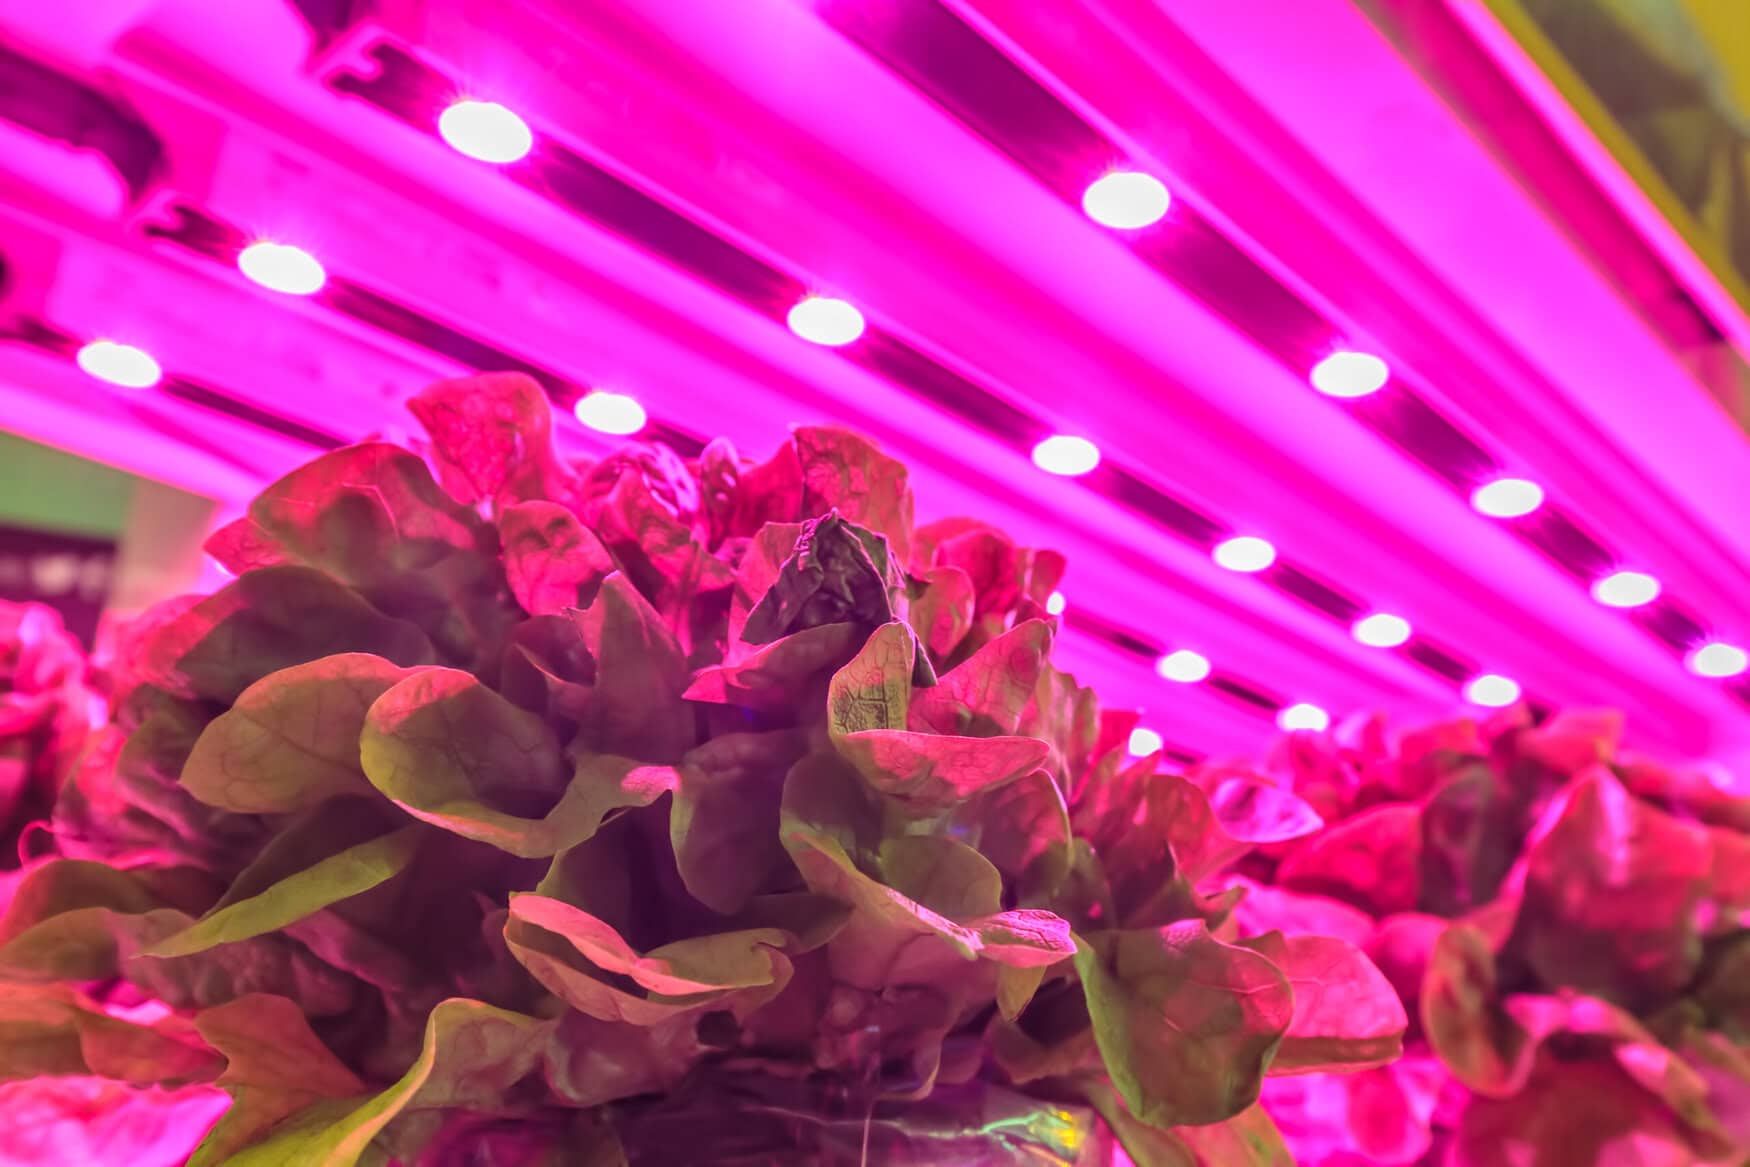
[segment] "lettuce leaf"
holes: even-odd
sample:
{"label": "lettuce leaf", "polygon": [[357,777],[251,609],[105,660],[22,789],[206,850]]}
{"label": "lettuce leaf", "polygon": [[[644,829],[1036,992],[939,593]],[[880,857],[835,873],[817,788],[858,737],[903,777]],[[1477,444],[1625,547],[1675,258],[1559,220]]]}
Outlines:
{"label": "lettuce leaf", "polygon": [[213,720],[200,735],[181,770],[181,784],[205,804],[240,813],[291,813],[311,808],[332,796],[370,791],[360,766],[358,744],[370,706],[387,691],[413,673],[380,657],[359,653],[342,653],[273,672],[243,690],[230,709]]}
{"label": "lettuce leaf", "polygon": [[[1079,941],[1075,958],[1098,1045],[1116,1089],[1129,1112],[1148,1125],[1157,1127],[1220,1122],[1234,1117],[1256,1102],[1264,1073],[1294,1019],[1294,993],[1282,972],[1265,956],[1215,940],[1201,921],[1187,921],[1160,928],[1094,933]],[[1209,1073],[1213,1066],[1227,1067],[1227,1073]]]}
{"label": "lettuce leaf", "polygon": [[916,642],[908,626],[896,620],[877,628],[855,658],[833,676],[828,695],[828,729],[835,748],[853,765],[873,789],[907,807],[925,813],[947,810],[977,794],[989,791],[1037,769],[1046,760],[1047,746],[1037,739],[1017,736],[965,737],[907,730]]}

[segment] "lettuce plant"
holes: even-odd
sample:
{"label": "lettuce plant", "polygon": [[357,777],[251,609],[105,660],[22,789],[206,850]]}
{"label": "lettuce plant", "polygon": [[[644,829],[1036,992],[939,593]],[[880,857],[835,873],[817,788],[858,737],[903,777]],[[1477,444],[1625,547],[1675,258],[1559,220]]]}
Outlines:
{"label": "lettuce plant", "polygon": [[1278,751],[1277,775],[1328,818],[1325,829],[1248,858],[1250,878],[1266,883],[1238,912],[1251,928],[1294,921],[1362,944],[1399,989],[1412,1015],[1408,1053],[1399,1063],[1346,1080],[1305,1080],[1267,1089],[1266,1101],[1307,1163],[1422,1163],[1480,1167],[1520,1163],[1741,1164],[1750,1154],[1750,802],[1697,772],[1663,768],[1621,752],[1619,715],[1566,713],[1535,724],[1521,708],[1481,725],[1462,719],[1388,741],[1378,721],[1344,741],[1297,734]]}
{"label": "lettuce plant", "polygon": [[[768,1162],[779,1152],[811,1161],[1096,1163],[1115,1134],[1137,1164],[1283,1163],[1287,1151],[1257,1099],[1264,1076],[1376,1067],[1397,1056],[1407,1019],[1390,985],[1354,943],[1239,926],[1236,892],[1207,893],[1208,880],[1258,847],[1280,845],[1320,825],[1303,799],[1246,773],[1193,782],[1124,753],[1132,717],[1098,711],[1093,694],[1049,663],[1056,624],[1042,608],[1065,564],[972,519],[915,525],[905,467],[838,427],[801,427],[763,463],[714,441],[694,460],[642,445],[581,465],[555,456],[546,399],[526,377],[496,375],[438,384],[412,400],[430,449],[368,443],[329,453],[272,485],[208,547],[237,577],[219,592],[164,604],[136,635],[116,713],[55,811],[61,858],[32,869],[0,926],[0,1074],[97,1074],[144,1086],[217,1081],[235,1100],[191,1161],[197,1164]],[[147,1023],[104,1007],[119,993],[162,1000],[170,1011]]]}

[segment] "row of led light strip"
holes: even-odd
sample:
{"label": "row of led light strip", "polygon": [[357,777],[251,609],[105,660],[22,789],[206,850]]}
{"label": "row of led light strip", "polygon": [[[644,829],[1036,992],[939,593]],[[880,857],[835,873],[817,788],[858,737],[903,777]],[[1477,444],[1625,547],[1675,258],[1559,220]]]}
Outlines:
{"label": "row of led light strip", "polygon": [[[438,118],[438,133],[457,151],[485,162],[505,164],[523,159],[533,147],[533,134],[520,117],[497,103],[463,99],[448,106]],[[1082,195],[1083,208],[1092,219],[1117,230],[1136,230],[1160,221],[1172,201],[1163,183],[1144,173],[1118,170],[1092,183]],[[237,265],[246,277],[277,292],[307,295],[322,289],[327,273],[309,252],[279,241],[256,241],[237,251]],[[855,342],[865,330],[862,315],[851,303],[831,297],[805,296],[788,311],[788,325],[800,337],[822,345],[841,346]],[[1360,397],[1384,387],[1388,374],[1383,361],[1369,354],[1339,351],[1316,365],[1310,376],[1315,388],[1335,397]],[[102,339],[83,347],[77,357],[82,369],[118,384],[139,388],[157,382],[157,363],[137,348]],[[628,395],[597,390],[579,397],[574,408],[581,423],[606,434],[630,434],[642,430],[648,421],[640,404]],[[1044,470],[1069,477],[1089,473],[1100,463],[1095,444],[1077,435],[1053,435],[1035,445],[1032,459]],[[1542,503],[1541,490],[1525,480],[1503,479],[1478,488],[1472,502],[1482,513],[1508,517],[1528,514]],[[1234,536],[1214,546],[1214,562],[1233,571],[1252,572],[1266,569],[1275,561],[1275,548],[1255,536]],[[1404,644],[1412,634],[1407,620],[1391,613],[1374,613],[1355,621],[1352,631],[1357,642],[1387,648]],[[1691,653],[1691,668],[1702,675],[1729,676],[1745,671],[1743,649],[1715,641]],[[1187,648],[1162,655],[1156,670],[1164,679],[1190,684],[1207,678],[1213,667],[1205,657]],[[1518,684],[1500,674],[1482,674],[1465,683],[1466,698],[1485,706],[1509,705],[1521,697]],[[1652,599],[1635,598],[1651,579],[1628,571],[1600,580],[1595,592],[1602,602],[1623,606]],[[1323,729],[1330,721],[1326,711],[1302,701],[1278,710],[1277,721],[1285,729]],[[1158,734],[1140,729],[1139,746],[1157,739]],[[1055,596],[1056,611],[1062,611],[1063,597]]]}
{"label": "row of led light strip", "polygon": [[[438,119],[439,133],[458,152],[496,165],[521,161],[533,147],[533,133],[519,116],[499,103],[464,99],[448,106]],[[1164,219],[1172,203],[1169,189],[1155,176],[1135,170],[1115,170],[1091,182],[1082,193],[1082,209],[1092,220],[1115,230],[1136,232]],[[1374,353],[1337,350],[1316,363],[1307,375],[1312,388],[1332,398],[1355,400],[1383,390],[1391,376],[1388,364]],[[841,299],[810,295],[790,309],[787,323],[797,335],[819,344],[839,347],[860,338],[865,322],[857,307]],[[1544,492],[1536,482],[1516,477],[1501,477],[1475,487],[1469,499],[1474,509],[1487,516],[1512,520],[1530,515],[1544,504]],[[1100,452],[1094,442],[1080,435],[1058,434],[1039,441],[1031,452],[1034,464],[1051,473],[1075,478],[1099,466]],[[1594,580],[1589,587],[1594,600],[1609,607],[1628,609],[1651,603],[1661,592],[1657,579],[1646,572],[1622,568]],[[1742,646],[1712,639],[1691,649],[1685,663],[1698,676],[1729,679],[1750,670],[1750,655]],[[1211,553],[1216,564],[1237,572],[1261,572],[1275,561],[1276,549],[1260,536],[1238,535],[1219,543]],[[1408,642],[1412,629],[1405,617],[1390,613],[1373,613],[1356,621],[1351,632],[1361,644],[1388,649]],[[1465,685],[1466,699],[1485,706],[1509,705],[1521,695],[1517,683],[1499,674],[1482,674]],[[1202,681],[1210,667],[1206,659],[1191,650],[1179,650],[1161,659],[1159,671],[1164,678],[1177,681]],[[1304,713],[1288,720],[1317,720]]]}
{"label": "row of led light strip", "polygon": [[[484,161],[506,164],[523,160],[533,147],[533,135],[521,118],[498,104],[464,100],[447,106],[437,119],[440,135],[460,152]],[[848,345],[862,336],[865,326],[861,313],[845,300],[807,295],[787,312],[788,325],[796,334],[815,343],[836,347]],[[1099,463],[1098,450],[1084,439],[1061,434],[1041,440],[1033,449],[1033,460],[1044,470],[1073,478],[1093,470]],[[637,432],[645,416],[634,400],[623,395],[595,392],[577,401],[580,421],[606,432]],[[1275,561],[1274,549],[1256,537],[1240,536],[1223,541],[1213,552],[1216,562],[1235,571],[1263,571]],[[1407,642],[1411,634],[1407,620],[1393,614],[1375,613],[1356,622],[1354,634],[1361,643],[1391,648]],[[1207,678],[1212,668],[1206,658],[1187,648],[1165,654],[1156,667],[1164,679],[1192,683]],[[1480,704],[1509,705],[1520,696],[1518,686],[1506,677],[1490,674],[1470,679],[1466,694]],[[1328,714],[1313,704],[1300,702],[1275,710],[1284,728],[1321,728],[1328,723]],[[1089,193],[1091,205],[1113,204],[1112,185],[1108,181]],[[1256,687],[1235,680],[1230,684],[1254,698],[1246,704],[1256,705]],[[1063,596],[1053,596],[1053,615],[1062,612]]]}

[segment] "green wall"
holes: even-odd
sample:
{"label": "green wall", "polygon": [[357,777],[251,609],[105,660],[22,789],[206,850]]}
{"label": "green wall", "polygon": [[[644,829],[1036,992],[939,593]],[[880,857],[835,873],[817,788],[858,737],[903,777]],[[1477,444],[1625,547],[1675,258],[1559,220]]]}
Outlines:
{"label": "green wall", "polygon": [[0,525],[46,529],[93,537],[118,537],[125,528],[134,494],[135,478],[130,474],[5,433],[0,433]]}

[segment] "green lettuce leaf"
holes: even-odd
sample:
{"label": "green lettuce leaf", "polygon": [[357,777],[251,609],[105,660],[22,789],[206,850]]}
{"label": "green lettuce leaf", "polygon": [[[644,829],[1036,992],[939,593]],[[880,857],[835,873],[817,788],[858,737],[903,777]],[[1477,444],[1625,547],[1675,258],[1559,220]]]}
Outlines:
{"label": "green lettuce leaf", "polygon": [[429,663],[436,658],[430,641],[416,625],[381,614],[355,592],[322,572],[302,566],[279,566],[250,571],[162,625],[142,646],[138,666],[142,679],[178,696],[230,704],[260,678],[285,668],[341,653],[368,653],[405,667]]}
{"label": "green lettuce leaf", "polygon": [[275,1127],[266,1140],[252,1145],[228,1160],[228,1167],[357,1167],[392,1120],[411,1112],[451,1107],[498,1110],[516,1085],[538,1069],[552,1023],[462,998],[442,1001],[428,1018],[423,1047],[417,1060],[395,1084],[370,1099],[323,1100]]}
{"label": "green lettuce leaf", "polygon": [[1158,1127],[1219,1122],[1234,1117],[1256,1102],[1264,1072],[1293,1020],[1293,993],[1283,973],[1263,955],[1214,940],[1201,921],[1189,921],[1157,929],[1096,933],[1080,941],[1075,956],[1097,1042],[1112,1081],[1129,1111],[1145,1124]]}
{"label": "green lettuce leaf", "polygon": [[912,696],[907,714],[908,728],[922,732],[983,738],[1017,734],[1024,710],[1034,693],[1051,647],[1054,630],[1046,620],[1027,620],[989,642],[939,679],[937,684]]}
{"label": "green lettuce leaf", "polygon": [[440,491],[424,461],[398,446],[368,441],[324,454],[271,484],[252,501],[247,516],[216,532],[206,549],[236,575],[268,566],[294,564],[315,568],[363,590],[408,572],[425,569],[458,550],[481,551],[484,526],[475,514]]}
{"label": "green lettuce leaf", "polygon": [[1508,1098],[1476,1098],[1464,1109],[1445,1161],[1451,1167],[1514,1167],[1518,1164],[1633,1164],[1637,1167],[1692,1167],[1699,1159],[1678,1128],[1674,1117],[1609,1061],[1583,1060],[1552,1063],[1523,1089]]}
{"label": "green lettuce leaf", "polygon": [[853,623],[834,623],[815,626],[757,647],[733,646],[729,660],[697,670],[683,695],[687,700],[734,705],[779,714],[810,706],[824,687],[825,675],[843,666],[864,642],[863,628]]}
{"label": "green lettuce leaf", "polygon": [[596,662],[575,621],[569,614],[534,616],[517,626],[508,637],[499,674],[498,690],[516,705],[545,718],[562,737],[574,736],[587,712],[598,673]]}
{"label": "green lettuce leaf", "polygon": [[280,930],[337,902],[361,894],[408,869],[422,836],[419,827],[408,826],[340,851],[250,897],[224,905],[185,930],[158,941],[145,950],[145,955],[165,957],[185,956],[216,946]]}
{"label": "green lettuce leaf", "polygon": [[1116,1092],[1102,1083],[1088,1082],[1081,1089],[1109,1125],[1135,1167],[1293,1167],[1295,1161],[1273,1120],[1261,1104],[1254,1104],[1225,1121],[1203,1125],[1162,1128],[1146,1124],[1132,1115]]}
{"label": "green lettuce leaf", "polygon": [[[836,972],[849,983],[877,990],[885,983],[925,983],[962,961],[980,957],[1012,967],[1049,967],[1075,952],[1066,921],[1049,912],[1023,909],[1001,911],[1001,876],[991,864],[966,844],[938,836],[901,836],[883,841],[876,862],[880,878],[861,872],[838,840],[792,821],[785,824],[785,843],[812,890],[852,906],[854,915],[829,947]],[[920,936],[932,942],[920,947]]]}
{"label": "green lettuce leaf", "polygon": [[1266,955],[1287,979],[1293,993],[1293,1017],[1267,1072],[1274,1075],[1356,1071],[1387,1064],[1401,1056],[1408,1019],[1396,990],[1358,946],[1335,937],[1307,935],[1287,936],[1275,931],[1240,944]]}
{"label": "green lettuce leaf", "polygon": [[118,976],[124,957],[136,951],[143,935],[155,939],[211,903],[216,891],[204,877],[190,871],[124,871],[88,860],[50,860],[24,874],[0,924],[0,977],[32,982],[60,980],[95,981]]}
{"label": "green lettuce leaf", "polygon": [[327,1099],[349,1099],[369,1092],[365,1083],[343,1065],[311,1030],[299,1005],[285,998],[263,994],[250,994],[198,1014],[193,1023],[202,1038],[227,1061],[216,1083],[231,1092],[234,1102],[189,1159],[188,1167],[215,1167],[263,1136],[285,1118]]}
{"label": "green lettuce leaf", "polygon": [[876,630],[854,660],[834,675],[829,690],[829,732],[834,745],[875,790],[918,812],[929,813],[947,810],[977,794],[997,788],[1039,768],[1049,752],[1046,743],[1033,738],[1010,736],[974,738],[907,731],[916,643],[908,626],[897,620]]}
{"label": "green lettuce leaf", "polygon": [[913,500],[904,464],[883,454],[872,441],[848,429],[834,426],[799,426],[792,436],[800,468],[802,491],[800,517],[807,518],[837,511],[850,521],[883,535],[898,565],[910,562],[912,551]]}
{"label": "green lettuce leaf", "polygon": [[[739,631],[741,640],[761,645],[821,624],[852,622],[869,629],[904,617],[906,598],[904,576],[882,537],[832,512],[802,524],[787,553],[762,540],[762,550],[783,555],[775,578],[753,605]],[[931,676],[927,660],[917,678],[926,685]]]}
{"label": "green lettuce leaf", "polygon": [[1550,810],[1545,827],[1531,839],[1525,854],[1526,872],[1515,946],[1546,984],[1561,985],[1634,1008],[1659,1002],[1683,990],[1699,967],[1703,949],[1695,914],[1706,893],[1712,874],[1713,851],[1704,827],[1678,820],[1634,799],[1608,771],[1595,768],[1576,780]]}
{"label": "green lettuce leaf", "polygon": [[908,620],[922,643],[938,664],[948,660],[972,629],[977,596],[971,578],[961,569],[950,566],[926,568],[917,578],[909,607]]}
{"label": "green lettuce leaf", "polygon": [[734,574],[728,564],[714,555],[699,541],[692,527],[654,494],[643,472],[633,466],[624,470],[602,502],[593,528],[626,576],[657,611],[685,653],[691,654],[709,646],[730,603]]}
{"label": "green lettuce leaf", "polygon": [[504,585],[490,529],[473,511],[445,494],[420,458],[391,444],[368,442],[327,453],[269,486],[252,503],[246,517],[216,533],[207,549],[237,573],[263,566],[294,565],[314,568],[359,591],[377,609],[419,625],[449,660],[475,661],[490,653],[516,615],[499,597]]}
{"label": "green lettuce leaf", "polygon": [[1444,916],[1456,916],[1492,900],[1517,855],[1518,823],[1522,810],[1487,765],[1469,765],[1441,782],[1424,801],[1421,817],[1419,896],[1421,910]]}
{"label": "green lettuce leaf", "polygon": [[252,815],[237,814],[204,805],[179,783],[189,754],[214,712],[206,702],[177,698],[150,684],[136,687],[116,710],[117,723],[94,734],[81,765],[63,786],[53,814],[53,827],[61,853],[71,856],[103,860],[121,867],[190,865],[221,872],[237,869],[270,833],[270,825]]}
{"label": "green lettuce leaf", "polygon": [[607,576],[589,608],[570,613],[592,658],[598,679],[579,714],[580,728],[572,748],[637,758],[644,761],[674,762],[696,742],[693,711],[680,698],[688,683],[688,667],[680,645],[656,611],[622,574]]}
{"label": "green lettuce leaf", "polygon": [[580,757],[567,783],[558,745],[542,719],[519,709],[466,673],[436,667],[400,681],[371,706],[360,742],[361,763],[372,784],[415,818],[522,857],[548,856],[590,838],[611,810],[647,805],[674,789],[679,777],[673,767],[643,766],[628,759],[590,753]]}
{"label": "green lettuce leaf", "polygon": [[495,372],[437,382],[408,399],[408,406],[431,436],[434,455],[444,486],[455,498],[465,504],[492,503],[502,507],[525,500],[562,498],[567,488],[563,471],[552,451],[551,407],[542,386],[524,373]]}
{"label": "green lettuce leaf", "polygon": [[1278,867],[1277,880],[1284,888],[1336,898],[1379,916],[1415,910],[1421,899],[1422,809],[1414,805],[1390,804],[1373,807],[1334,825],[1294,848]]}
{"label": "green lettuce leaf", "polygon": [[228,711],[211,721],[196,741],[181,774],[181,784],[205,804],[240,813],[290,813],[311,808],[332,796],[370,791],[359,763],[358,741],[369,707],[387,690],[413,673],[380,657],[359,653],[343,653],[275,671],[246,688]]}
{"label": "green lettuce leaf", "polygon": [[531,500],[506,507],[498,513],[498,526],[508,583],[520,606],[531,615],[557,615],[568,609],[590,605],[603,580],[616,569],[610,554],[595,534],[581,524],[572,512],[555,503]]}
{"label": "green lettuce leaf", "polygon": [[1432,1047],[1456,1078],[1478,1093],[1500,1098],[1521,1089],[1530,1073],[1536,1046],[1530,1036],[1500,1007],[1497,956],[1513,926],[1515,906],[1511,901],[1498,901],[1449,926],[1435,942],[1421,991],[1420,1008],[1422,1027]]}
{"label": "green lettuce leaf", "polygon": [[787,867],[780,837],[780,810],[786,774],[808,749],[807,735],[788,730],[764,733],[722,735],[688,752],[681,761],[670,821],[670,836],[679,875],[694,898],[726,916],[740,912],[757,892],[771,884]]}
{"label": "green lettuce leaf", "polygon": [[1047,771],[1040,770],[970,799],[954,809],[947,820],[950,833],[974,847],[998,869],[1015,892],[1015,900],[1023,906],[1045,906],[1069,874],[1072,858],[1070,823],[1062,793]]}
{"label": "green lettuce leaf", "polygon": [[688,1014],[724,1009],[741,1015],[772,999],[790,979],[791,965],[782,950],[788,934],[775,929],[721,933],[674,942],[640,956],[610,925],[578,907],[537,894],[514,895],[504,936],[514,956],[548,990],[572,1007],[603,1021],[651,1026]]}

